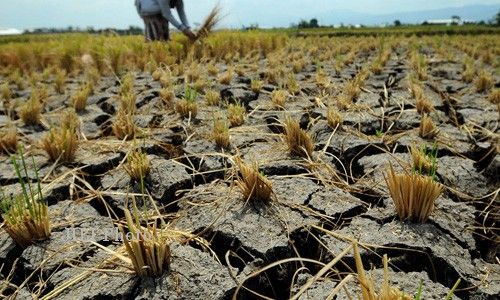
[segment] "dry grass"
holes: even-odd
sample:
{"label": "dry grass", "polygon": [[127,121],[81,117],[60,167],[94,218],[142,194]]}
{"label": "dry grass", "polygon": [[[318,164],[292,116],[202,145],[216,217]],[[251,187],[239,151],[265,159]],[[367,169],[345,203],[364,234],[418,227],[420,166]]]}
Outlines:
{"label": "dry grass", "polygon": [[415,98],[415,105],[419,114],[426,114],[430,113],[434,111],[434,106],[430,100],[425,96],[424,91],[420,85],[421,84],[414,81],[416,81],[413,77],[408,80],[412,96]]}
{"label": "dry grass", "polygon": [[393,287],[389,284],[388,259],[386,253],[383,257],[384,272],[384,276],[383,283],[378,292],[376,291],[375,284],[374,280],[371,278],[367,278],[359,251],[358,243],[354,242],[353,245],[354,258],[355,260],[358,278],[362,293],[361,297],[358,299],[369,300],[413,300],[413,298],[405,294],[401,291],[395,287]]}
{"label": "dry grass", "polygon": [[50,220],[48,213],[48,205],[44,200],[39,182],[38,174],[38,170],[32,157],[32,167],[34,168],[36,179],[36,187],[29,181],[25,181],[25,178],[29,178],[27,165],[24,158],[24,154],[21,148],[20,153],[20,165],[17,158],[13,156],[12,161],[20,184],[22,189],[22,194],[15,196],[5,196],[0,188],[1,197],[0,208],[5,225],[4,229],[17,244],[23,247],[27,247],[36,241],[47,239],[51,235]]}
{"label": "dry grass", "polygon": [[160,68],[158,68],[154,70],[151,74],[152,77],[154,81],[159,81],[161,77],[163,74],[163,70]]}
{"label": "dry grass", "polygon": [[408,78],[408,82],[409,88],[413,97],[416,99],[424,96],[424,92],[421,86],[414,77],[415,76],[409,76]]}
{"label": "dry grass", "polygon": [[186,83],[192,83],[197,81],[201,76],[201,69],[199,65],[197,63],[193,62],[187,69],[184,74]]}
{"label": "dry grass", "polygon": [[36,125],[40,124],[41,120],[41,115],[43,107],[42,103],[37,95],[32,95],[26,102],[21,105],[20,110],[20,117],[24,124],[29,125]]}
{"label": "dry grass", "polygon": [[423,94],[422,94],[418,97],[416,97],[416,108],[418,113],[423,114],[428,114],[434,111],[435,110],[433,104]]}
{"label": "dry grass", "polygon": [[297,81],[294,74],[289,74],[289,76],[287,78],[286,86],[289,93],[293,95],[298,95],[301,90],[300,86]]}
{"label": "dry grass", "polygon": [[214,118],[214,122],[212,134],[212,138],[217,146],[223,148],[228,148],[230,144],[230,140],[229,129],[226,122],[223,120]]}
{"label": "dry grass", "polygon": [[398,215],[401,220],[408,220],[421,223],[425,222],[434,210],[434,204],[436,200],[441,194],[443,189],[442,185],[434,181],[432,177],[422,175],[417,173],[407,174],[396,174],[391,164],[387,175],[384,176]]}
{"label": "dry grass", "polygon": [[73,94],[70,100],[74,109],[78,112],[85,110],[87,103],[88,97],[90,96],[91,92],[91,87],[87,85],[85,85],[80,88],[81,89],[74,94]]}
{"label": "dry grass", "polygon": [[150,162],[147,156],[147,154],[139,149],[137,149],[129,153],[125,167],[125,169],[131,178],[137,181],[139,181],[149,174],[150,170]]}
{"label": "dry grass", "polygon": [[332,85],[332,83],[328,74],[321,69],[316,73],[315,78],[316,84],[319,88],[323,89],[327,89],[331,87]]}
{"label": "dry grass", "polygon": [[235,103],[237,104],[229,104],[227,108],[227,117],[231,127],[239,126],[243,124],[245,122],[246,114],[246,108],[239,103]]}
{"label": "dry grass", "polygon": [[500,104],[500,89],[495,89],[491,91],[488,97],[488,99],[491,103],[496,104]]}
{"label": "dry grass", "polygon": [[176,104],[175,109],[180,115],[183,118],[195,118],[197,115],[198,111],[198,107],[196,103],[197,102],[189,101],[185,99],[182,100]]}
{"label": "dry grass", "polygon": [[1,85],[0,86],[0,95],[1,99],[7,101],[11,100],[12,96],[12,92],[8,83],[6,82]]}
{"label": "dry grass", "polygon": [[214,90],[208,90],[205,94],[205,100],[206,104],[211,106],[215,106],[219,105],[221,98],[220,93]]}
{"label": "dry grass", "polygon": [[221,7],[218,5],[216,5],[209,14],[204,21],[196,34],[196,40],[203,39],[209,36],[210,34],[221,20],[222,19],[221,12]]}
{"label": "dry grass", "polygon": [[196,102],[197,97],[198,95],[197,91],[191,88],[187,87],[184,94],[184,98],[179,102],[176,104],[175,108],[178,113],[184,118],[194,118],[197,116],[198,110],[198,106]]}
{"label": "dry grass", "polygon": [[196,91],[201,92],[203,92],[207,86],[208,84],[207,79],[203,77],[201,78],[200,78],[193,83],[193,87]]}
{"label": "dry grass", "polygon": [[264,84],[263,81],[256,79],[252,79],[251,82],[251,90],[255,93],[260,93],[261,90]]}
{"label": "dry grass", "polygon": [[360,95],[361,91],[361,84],[356,78],[351,80],[350,80],[345,84],[344,89],[343,95],[345,96],[345,100],[347,100],[347,102],[351,103]]}
{"label": "dry grass", "polygon": [[218,80],[220,84],[228,85],[231,83],[232,79],[234,76],[234,72],[233,68],[230,67],[220,76]]}
{"label": "dry grass", "polygon": [[434,168],[433,162],[430,157],[425,154],[425,148],[423,149],[419,149],[414,145],[410,146],[410,151],[413,163],[413,170],[418,172],[421,174],[430,174],[433,170],[433,166]]}
{"label": "dry grass", "polygon": [[11,82],[17,86],[17,88],[21,90],[25,88],[25,81],[19,69],[16,69],[15,71],[10,74],[8,78],[10,82]]}
{"label": "dry grass", "polygon": [[267,203],[273,200],[274,195],[272,187],[272,183],[267,179],[263,173],[259,172],[259,167],[257,163],[254,163],[250,166],[243,163],[238,157],[235,162],[239,169],[239,175],[236,181],[237,185],[244,196],[246,202],[251,201],[259,201]]}
{"label": "dry grass", "polygon": [[65,128],[61,127],[59,128],[53,128],[42,138],[41,145],[42,149],[46,152],[49,157],[49,160],[53,162],[68,163],[73,161],[79,144],[78,136],[74,128]]}
{"label": "dry grass", "polygon": [[214,77],[218,75],[219,71],[219,70],[216,65],[212,62],[210,62],[207,66],[206,68],[209,75]]}
{"label": "dry grass", "polygon": [[64,91],[66,83],[67,73],[64,69],[59,69],[56,73],[55,75],[54,82],[55,91],[60,94],[64,94],[65,90]]}
{"label": "dry grass", "polygon": [[61,123],[61,127],[64,128],[73,130],[77,133],[80,129],[80,123],[78,115],[76,114],[74,110],[70,109],[68,109],[63,113]]}
{"label": "dry grass", "polygon": [[0,153],[12,153],[16,152],[18,140],[17,131],[16,127],[12,125],[12,126],[5,127],[0,129]]}
{"label": "dry grass", "polygon": [[284,137],[286,144],[287,142],[288,149],[291,155],[301,157],[307,158],[311,158],[314,150],[314,143],[312,137],[306,131],[301,128],[299,122],[291,118],[287,118],[285,125],[285,132]]}
{"label": "dry grass", "polygon": [[169,108],[173,107],[173,103],[176,97],[174,92],[173,88],[162,88],[160,91],[160,98],[165,106],[165,107]]}
{"label": "dry grass", "polygon": [[123,140],[123,139],[130,140],[134,138],[138,132],[138,128],[135,124],[133,114],[127,113],[120,110],[117,114],[115,120],[112,125],[112,129],[113,133],[118,139]]}
{"label": "dry grass", "polygon": [[135,81],[134,75],[131,73],[127,73],[121,78],[120,95],[132,94]]}
{"label": "dry grass", "polygon": [[342,116],[338,110],[333,107],[328,107],[327,112],[327,122],[329,126],[333,129],[337,128],[337,126],[339,126],[343,123],[343,119]]}
{"label": "dry grass", "polygon": [[428,139],[432,139],[436,137],[439,131],[435,124],[434,123],[431,117],[427,115],[423,115],[421,119],[419,130],[419,135],[423,138]]}
{"label": "dry grass", "polygon": [[462,80],[467,83],[469,83],[473,82],[474,76],[476,75],[476,71],[474,67],[474,62],[470,59],[466,59],[464,63],[464,68],[462,74]]}
{"label": "dry grass", "polygon": [[288,92],[285,90],[274,90],[271,95],[271,100],[274,106],[281,109],[284,108],[286,102],[288,97]]}
{"label": "dry grass", "polygon": [[141,277],[159,277],[169,270],[171,256],[170,245],[170,239],[166,231],[157,228],[156,223],[146,225],[146,227],[141,226],[141,219],[135,201],[133,207],[133,214],[127,209],[125,210],[126,228],[127,234],[122,226],[120,228],[123,235],[123,241],[127,254],[131,261],[137,275]]}
{"label": "dry grass", "polygon": [[476,91],[480,93],[489,91],[493,86],[494,82],[493,78],[490,73],[489,73],[484,70],[478,74],[478,76],[474,82],[476,90]]}
{"label": "dry grass", "polygon": [[161,75],[159,80],[162,87],[163,88],[169,88],[173,86],[173,80],[171,74],[168,72],[163,71]]}
{"label": "dry grass", "polygon": [[136,110],[137,110],[136,103],[136,95],[130,92],[126,93],[123,93],[119,96],[120,110],[126,113],[135,114]]}

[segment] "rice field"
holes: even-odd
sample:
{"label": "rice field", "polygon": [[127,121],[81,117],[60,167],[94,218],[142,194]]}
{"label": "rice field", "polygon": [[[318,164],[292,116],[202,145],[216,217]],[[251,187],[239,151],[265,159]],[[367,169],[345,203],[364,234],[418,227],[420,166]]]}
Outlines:
{"label": "rice field", "polygon": [[143,37],[87,34],[33,35],[0,38],[0,297],[8,299],[448,299],[497,299],[500,292],[499,238],[498,233],[500,169],[500,37],[496,31],[472,34],[441,32],[413,34],[407,29],[400,33],[342,35],[319,31],[307,31],[296,34],[286,31],[219,31],[195,42],[176,34],[169,43],[144,43]]}

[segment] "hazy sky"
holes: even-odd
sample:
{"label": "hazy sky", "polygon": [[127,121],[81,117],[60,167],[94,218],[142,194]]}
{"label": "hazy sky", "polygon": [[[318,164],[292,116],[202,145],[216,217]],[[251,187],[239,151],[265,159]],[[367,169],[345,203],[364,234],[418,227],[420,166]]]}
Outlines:
{"label": "hazy sky", "polygon": [[[286,26],[293,22],[297,22],[301,17],[309,18],[330,12],[343,13],[347,15],[351,12],[367,14],[387,14],[410,11],[436,9],[481,4],[500,4],[500,0],[438,0],[432,1],[424,0],[315,0],[219,0],[226,16],[222,25],[236,27],[253,23],[257,23],[263,27]],[[69,25],[83,27],[92,26],[96,28],[110,27],[123,28],[133,25],[143,25],[136,13],[133,0],[0,0],[0,28],[10,28],[27,29],[37,27],[65,27]],[[200,22],[218,0],[184,0],[188,16],[192,23]],[[323,22],[335,23],[334,19]],[[492,16],[497,12],[491,12]]]}

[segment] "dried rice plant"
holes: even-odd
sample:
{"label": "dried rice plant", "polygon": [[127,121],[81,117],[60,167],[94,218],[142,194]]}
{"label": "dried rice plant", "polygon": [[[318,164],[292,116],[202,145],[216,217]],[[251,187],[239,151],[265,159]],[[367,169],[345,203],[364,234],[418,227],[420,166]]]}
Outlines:
{"label": "dried rice plant", "polygon": [[200,78],[193,83],[193,87],[196,91],[201,92],[203,92],[207,86],[208,84],[207,79],[203,77],[201,78]]}
{"label": "dried rice plant", "polygon": [[152,77],[154,81],[159,81],[161,77],[163,74],[163,70],[160,68],[158,68],[154,70],[151,74]]}
{"label": "dried rice plant", "polygon": [[43,107],[42,103],[38,97],[32,95],[25,103],[23,103],[20,109],[20,117],[24,124],[29,125],[37,125],[41,123],[41,115]]}
{"label": "dried rice plant", "polygon": [[193,62],[187,69],[184,74],[186,83],[193,83],[200,79],[201,75],[201,69],[200,67],[197,63]]}
{"label": "dried rice plant", "polygon": [[215,143],[218,147],[224,148],[228,148],[230,144],[230,140],[229,129],[225,121],[220,119],[215,119],[214,117],[214,122],[212,134],[212,137]]}
{"label": "dried rice plant", "polygon": [[127,172],[132,179],[139,181],[149,174],[150,170],[150,161],[147,156],[147,154],[139,149],[135,149],[128,155],[126,164],[124,167]]}
{"label": "dried rice plant", "polygon": [[80,131],[80,121],[78,116],[73,109],[68,109],[63,113],[61,123],[61,128],[70,129],[76,132]]}
{"label": "dried rice plant", "polygon": [[5,153],[7,154],[16,152],[18,140],[17,131],[16,126],[12,125],[5,128],[1,128],[0,131],[0,153]]}
{"label": "dried rice plant", "polygon": [[126,113],[134,114],[135,113],[137,109],[136,104],[136,95],[131,92],[127,93],[122,93],[119,97],[120,106],[120,110]]}
{"label": "dried rice plant", "polygon": [[198,110],[198,106],[196,102],[197,97],[198,95],[197,91],[191,88],[187,87],[185,91],[184,98],[184,99],[177,103],[175,107],[175,110],[180,114],[182,118],[194,118],[197,116]]}
{"label": "dried rice plant", "polygon": [[218,80],[220,84],[229,85],[231,82],[234,75],[234,72],[232,68],[228,68],[226,72],[225,72],[220,76]]}
{"label": "dried rice plant", "polygon": [[356,242],[353,242],[354,258],[355,260],[358,278],[362,293],[360,299],[367,300],[413,300],[413,298],[398,289],[394,287],[389,284],[388,259],[386,253],[383,257],[384,271],[384,277],[382,285],[377,293],[376,291],[375,284],[373,278],[367,278],[361,258],[358,245]]}
{"label": "dried rice plant", "polygon": [[500,89],[495,89],[491,91],[488,97],[488,99],[491,103],[496,104],[500,104]]}
{"label": "dried rice plant", "polygon": [[144,227],[141,224],[141,217],[134,199],[133,206],[133,214],[127,208],[125,211],[126,227],[120,226],[123,236],[123,242],[127,253],[137,275],[141,277],[159,277],[169,270],[171,255],[170,245],[171,239],[166,230],[158,229],[156,223],[148,224]]}
{"label": "dried rice plant", "polygon": [[129,72],[122,77],[121,82],[120,91],[120,95],[132,94],[133,92],[133,88],[135,83],[135,79],[133,74]]}
{"label": "dried rice plant", "polygon": [[428,114],[434,111],[435,110],[433,105],[431,101],[429,100],[423,94],[417,97],[416,98],[416,108],[418,113],[421,114]]}
{"label": "dried rice plant", "polygon": [[342,116],[338,110],[333,107],[328,107],[327,112],[327,122],[330,128],[334,129],[341,125],[343,123],[343,119]]}
{"label": "dried rice plant", "polygon": [[242,125],[245,121],[246,114],[246,110],[244,106],[243,107],[240,103],[236,103],[234,104],[229,104],[227,108],[227,117],[230,124],[233,127]]}
{"label": "dried rice plant", "polygon": [[289,93],[293,95],[298,95],[301,90],[300,86],[298,83],[296,78],[294,74],[290,74],[287,79],[286,86]]}
{"label": "dried rice plant", "polygon": [[351,80],[350,80],[345,84],[343,94],[350,104],[351,103],[360,95],[361,91],[361,82],[360,82],[355,78]]}
{"label": "dried rice plant", "polygon": [[419,150],[414,144],[410,148],[410,153],[412,158],[413,164],[413,171],[418,173],[422,175],[426,175],[430,176],[434,178],[437,170],[437,145],[434,145],[433,149],[428,153],[424,144]]}
{"label": "dried rice plant", "polygon": [[62,128],[52,128],[44,137],[41,142],[41,146],[47,154],[49,156],[49,160],[53,162],[68,163],[73,161],[79,144],[78,136],[73,128]]}
{"label": "dried rice plant", "polygon": [[493,77],[487,72],[483,70],[479,74],[474,83],[475,83],[476,91],[480,93],[485,92],[489,90],[493,87],[494,83]]}
{"label": "dried rice plant", "polygon": [[285,125],[285,131],[284,138],[287,144],[290,154],[293,156],[308,158],[312,157],[312,154],[314,150],[314,143],[312,137],[305,131],[301,128],[299,122],[291,118],[287,118]]}
{"label": "dried rice plant", "polygon": [[54,85],[56,92],[60,94],[64,94],[64,90],[66,83],[67,76],[67,72],[63,69],[59,69],[56,73],[55,75],[54,82],[55,85]]}
{"label": "dried rice plant", "polygon": [[209,14],[204,21],[196,34],[196,39],[194,40],[198,40],[203,39],[209,36],[210,34],[214,29],[220,22],[222,18],[221,13],[221,7],[217,4],[212,10]]}
{"label": "dried rice plant", "polygon": [[1,85],[0,86],[0,97],[1,99],[6,101],[11,100],[12,96],[12,92],[8,83],[6,82]]}
{"label": "dried rice plant", "polygon": [[417,173],[407,174],[396,174],[391,164],[387,175],[384,174],[384,178],[386,182],[396,209],[397,214],[401,220],[408,220],[421,223],[425,222],[432,213],[434,209],[434,204],[436,200],[441,194],[443,190],[442,185],[434,181],[432,177],[428,176],[424,176]]}
{"label": "dried rice plant", "polygon": [[271,95],[271,100],[275,107],[282,109],[284,106],[288,97],[288,92],[285,90],[274,90]]}
{"label": "dried rice plant", "polygon": [[117,114],[116,118],[112,126],[112,130],[114,134],[118,139],[122,140],[124,139],[129,140],[133,139],[138,132],[138,128],[135,124],[133,115],[129,113],[126,113],[120,110]]}
{"label": "dried rice plant", "polygon": [[427,115],[423,115],[421,119],[419,130],[419,134],[422,138],[427,139],[432,139],[436,137],[439,131],[438,129],[432,120],[432,118]]}
{"label": "dried rice plant", "polygon": [[267,179],[263,173],[259,172],[259,167],[257,163],[254,163],[250,166],[243,163],[239,157],[235,161],[239,169],[239,175],[236,181],[237,185],[244,196],[246,202],[251,201],[259,201],[267,203],[272,201],[274,198],[274,193],[272,187],[272,183]]}
{"label": "dried rice plant", "polygon": [[196,103],[196,102],[189,101],[185,99],[182,100],[176,104],[175,108],[182,118],[195,118],[197,115],[198,111],[198,107]]}
{"label": "dried rice plant", "polygon": [[26,247],[36,241],[47,239],[51,235],[50,219],[48,213],[48,206],[43,197],[38,174],[38,170],[32,156],[32,161],[36,179],[36,187],[32,186],[29,180],[25,182],[25,178],[29,178],[28,171],[28,167],[25,161],[22,149],[20,149],[20,165],[15,155],[11,159],[13,164],[20,184],[22,189],[22,194],[15,196],[5,196],[0,188],[1,195],[0,210],[5,223],[5,230],[14,241],[22,247]]}
{"label": "dried rice plant", "polygon": [[173,107],[173,102],[176,96],[174,92],[173,88],[162,88],[160,91],[160,98],[165,106],[165,107],[169,108]]}
{"label": "dried rice plant", "polygon": [[251,90],[255,93],[260,93],[261,90],[264,84],[263,81],[256,79],[252,79],[251,82]]}
{"label": "dried rice plant", "polygon": [[215,106],[219,105],[221,98],[220,93],[214,90],[208,90],[205,94],[205,100],[206,104],[211,106]]}
{"label": "dried rice plant", "polygon": [[206,70],[207,68],[207,73],[211,76],[216,77],[219,72],[219,70],[216,65],[212,62],[211,62],[207,65]]}
{"label": "dried rice plant", "polygon": [[73,94],[70,101],[71,101],[72,105],[77,112],[83,111],[86,107],[88,98],[92,91],[90,86],[88,85],[84,85],[84,86],[80,88],[81,89],[74,94]]}

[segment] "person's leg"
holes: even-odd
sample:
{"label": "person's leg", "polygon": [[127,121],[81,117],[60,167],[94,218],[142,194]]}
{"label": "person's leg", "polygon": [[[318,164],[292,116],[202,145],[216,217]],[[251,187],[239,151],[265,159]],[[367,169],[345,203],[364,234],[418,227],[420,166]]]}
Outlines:
{"label": "person's leg", "polygon": [[169,23],[162,15],[158,15],[156,18],[155,22],[156,34],[157,40],[165,41],[169,40]]}
{"label": "person's leg", "polygon": [[143,18],[145,28],[145,32],[144,34],[146,43],[151,41],[151,31],[150,18],[146,17]]}

